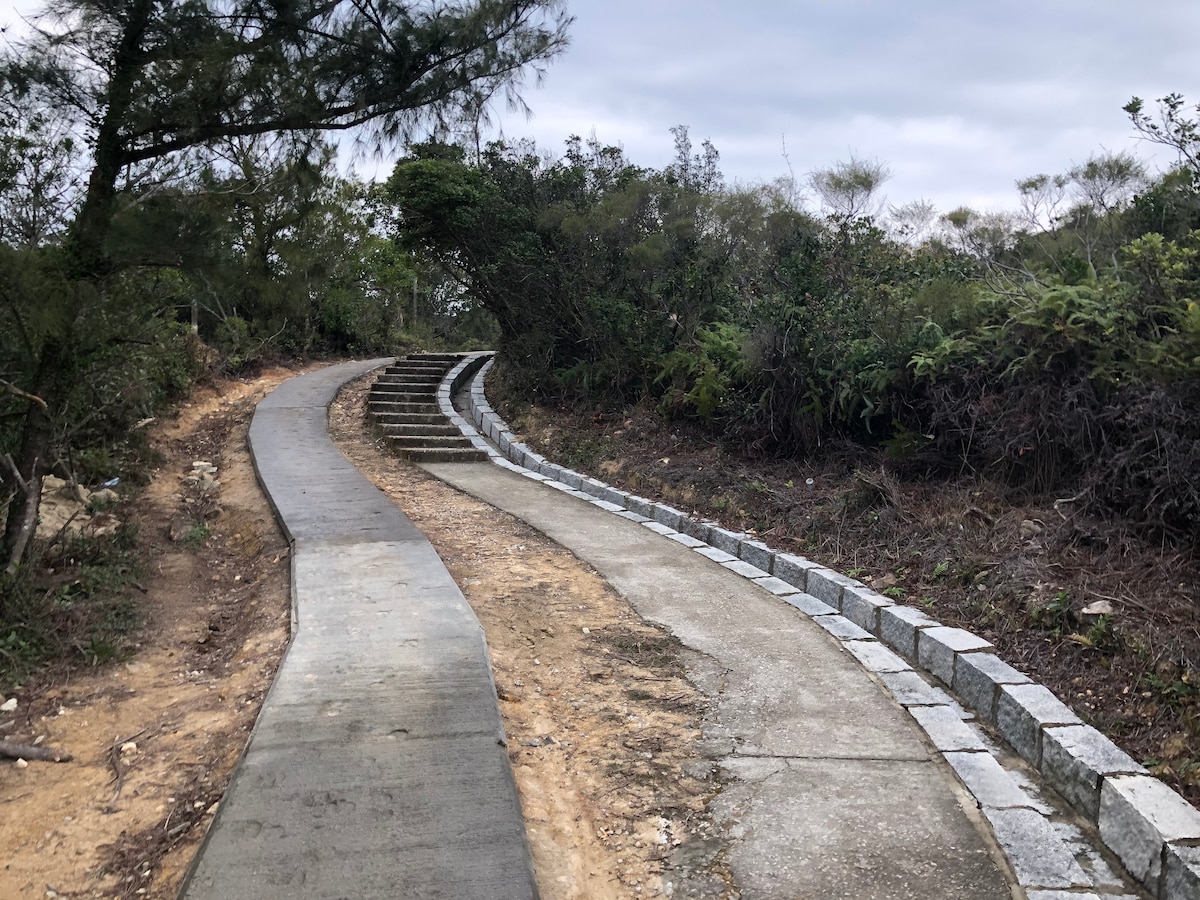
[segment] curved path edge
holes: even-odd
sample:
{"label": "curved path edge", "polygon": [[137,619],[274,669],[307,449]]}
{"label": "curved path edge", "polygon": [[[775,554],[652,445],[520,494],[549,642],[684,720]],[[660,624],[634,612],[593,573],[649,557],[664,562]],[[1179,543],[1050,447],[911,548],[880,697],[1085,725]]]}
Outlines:
{"label": "curved path edge", "polygon": [[[486,400],[483,378],[492,365],[491,354],[473,354],[448,374],[438,395],[443,412],[498,465],[579,498],[676,541],[744,577],[805,613],[832,635],[905,706],[969,792],[973,794],[1020,881],[1036,900],[1093,896],[1080,893],[1085,881],[1060,857],[1065,893],[1045,889],[1045,848],[1063,841],[1054,835],[1056,817],[1037,803],[996,803],[996,789],[1006,792],[999,763],[983,765],[979,742],[963,734],[964,722],[933,711],[949,698],[924,675],[950,690],[958,701],[994,731],[1080,815],[1149,895],[1160,900],[1200,899],[1200,813],[1174,790],[1154,777],[1097,730],[1085,724],[1049,690],[999,659],[990,643],[964,629],[947,627],[915,608],[901,605],[858,581],[805,558],[772,549],[752,536],[727,530],[714,521],[700,521],[675,508],[621,490],[550,461],[520,442]],[[466,387],[468,419],[453,409],[452,398]]]}
{"label": "curved path edge", "polygon": [[338,452],[327,433],[327,407],[344,383],[392,361],[382,359],[342,364],[288,380],[258,405],[249,431],[257,475],[292,546],[293,637],[243,756],[179,896],[190,899],[431,897],[525,900],[538,897],[532,862],[507,751],[483,629],[428,541],[399,510]]}

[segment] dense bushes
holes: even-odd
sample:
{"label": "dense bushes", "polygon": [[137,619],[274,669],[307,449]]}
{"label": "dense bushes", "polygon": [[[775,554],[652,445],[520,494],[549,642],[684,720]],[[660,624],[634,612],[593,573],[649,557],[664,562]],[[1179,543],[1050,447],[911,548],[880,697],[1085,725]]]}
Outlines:
{"label": "dense bushes", "polygon": [[[1030,194],[1058,184],[1079,194],[1050,231],[1005,232],[1002,218],[958,211],[942,236],[915,246],[892,237],[872,219],[807,214],[776,189],[727,189],[715,169],[715,150],[694,156],[683,132],[677,161],[660,173],[634,167],[619,151],[573,140],[557,162],[528,147],[491,146],[474,165],[458,150],[430,144],[399,164],[389,185],[401,246],[452,270],[497,318],[504,375],[517,393],[559,401],[611,405],[653,397],[666,415],[699,419],[747,449],[796,456],[845,439],[887,446],[894,465],[922,474],[976,470],[1020,490],[1061,490],[1174,535],[1200,539],[1196,429],[1200,372],[1199,231],[1193,230],[1195,181],[1176,172],[1149,186],[1130,156],[1099,156],[1055,180],[1043,175],[1022,184]],[[1132,231],[1158,216],[1170,233]]]}

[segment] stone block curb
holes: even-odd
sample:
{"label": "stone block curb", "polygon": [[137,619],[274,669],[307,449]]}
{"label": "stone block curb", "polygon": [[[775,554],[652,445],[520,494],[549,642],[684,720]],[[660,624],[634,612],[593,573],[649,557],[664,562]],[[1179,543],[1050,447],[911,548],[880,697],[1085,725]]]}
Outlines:
{"label": "stone block curb", "polygon": [[936,626],[918,631],[917,657],[919,666],[932,674],[947,686],[953,686],[955,662],[961,654],[995,649],[992,644],[963,629],[943,626]]}
{"label": "stone block curb", "polygon": [[[754,582],[804,613],[833,636],[905,706],[969,789],[973,780],[989,799],[1007,798],[1008,808],[979,801],[1030,900],[1092,897],[1089,880],[1054,831],[1035,800],[995,779],[999,770],[1009,785],[1016,785],[962,718],[970,716],[947,694],[912,668],[910,662],[947,686],[983,722],[999,731],[1005,741],[1082,815],[1099,828],[1102,839],[1157,900],[1198,900],[1200,888],[1200,812],[1080,719],[1044,687],[996,657],[992,644],[968,631],[943,625],[919,609],[900,605],[858,581],[805,558],[773,549],[758,539],[688,515],[685,511],[619,490],[544,459],[520,443],[486,402],[482,383],[492,362],[486,353],[467,358],[446,377],[452,384],[443,404],[469,380],[471,422],[494,441],[502,435],[510,464],[540,472],[548,485],[602,506],[684,545]],[[472,425],[456,413],[454,420],[465,434],[474,435]],[[986,783],[977,773],[987,770]]]}

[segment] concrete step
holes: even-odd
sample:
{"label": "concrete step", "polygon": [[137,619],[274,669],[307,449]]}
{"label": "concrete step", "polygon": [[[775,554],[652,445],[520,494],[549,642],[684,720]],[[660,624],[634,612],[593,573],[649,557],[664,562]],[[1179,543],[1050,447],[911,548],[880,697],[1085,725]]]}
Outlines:
{"label": "concrete step", "polygon": [[451,462],[480,462],[487,461],[488,455],[486,451],[473,447],[464,448],[396,448],[397,452],[402,456],[414,462],[438,463]]}
{"label": "concrete step", "polygon": [[464,438],[461,432],[457,427],[446,424],[401,424],[381,423],[381,429],[385,435],[400,438],[437,437],[446,438]]}
{"label": "concrete step", "polygon": [[447,420],[441,412],[432,413],[373,412],[374,419],[381,425],[401,425],[442,426]]}
{"label": "concrete step", "polygon": [[420,372],[406,371],[397,373],[385,373],[377,376],[375,384],[379,385],[398,384],[405,384],[417,386],[429,386],[432,390],[437,388],[444,376],[442,372]]}
{"label": "concrete step", "polygon": [[459,433],[452,436],[417,436],[399,435],[388,433],[388,437],[394,447],[406,449],[421,448],[437,448],[472,447],[470,440]]}
{"label": "concrete step", "polygon": [[407,362],[402,362],[385,367],[382,374],[402,374],[407,373],[444,375],[451,367],[443,363]]}
{"label": "concrete step", "polygon": [[417,362],[428,363],[432,362],[443,363],[449,367],[454,365],[463,360],[469,354],[449,353],[415,353],[397,360],[397,364],[402,364],[406,362]]}
{"label": "concrete step", "polygon": [[420,393],[380,390],[373,388],[368,395],[368,401],[372,402],[376,401],[394,403],[424,403],[437,407],[437,398],[435,393]]}
{"label": "concrete step", "polygon": [[409,393],[432,394],[436,393],[438,382],[426,384],[422,383],[413,383],[406,381],[386,382],[377,380],[372,387],[372,392],[379,393]]}
{"label": "concrete step", "polygon": [[437,415],[443,420],[445,419],[436,403],[430,401],[422,402],[415,402],[382,400],[372,396],[369,400],[369,409],[374,414],[408,414]]}

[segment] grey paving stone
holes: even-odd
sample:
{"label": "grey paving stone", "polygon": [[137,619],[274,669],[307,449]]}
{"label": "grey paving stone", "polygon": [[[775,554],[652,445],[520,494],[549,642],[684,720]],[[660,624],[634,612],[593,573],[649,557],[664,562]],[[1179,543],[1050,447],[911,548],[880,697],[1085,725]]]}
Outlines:
{"label": "grey paving stone", "polygon": [[1110,900],[1142,900],[1132,880],[1095,834],[1085,832],[1079,823],[1052,815],[1052,826],[1092,881],[1095,891]]}
{"label": "grey paving stone", "polygon": [[805,593],[798,593],[781,598],[791,605],[810,616],[824,616],[838,613],[833,608],[811,596]]}
{"label": "grey paving stone", "polygon": [[658,534],[666,536],[679,533],[673,529],[657,521],[649,520],[641,524],[645,527]]}
{"label": "grey paving stone", "polygon": [[[1098,894],[1089,892],[1084,893],[1053,890],[1051,891],[1027,891],[1027,900],[1102,900]],[[1127,898],[1115,897],[1108,895],[1103,900],[1138,900],[1133,897]]]}
{"label": "grey paving stone", "polygon": [[911,660],[916,658],[917,630],[928,627],[936,627],[941,624],[919,610],[899,605],[879,609],[879,638],[903,656]]}
{"label": "grey paving stone", "polygon": [[624,508],[629,495],[625,492],[607,485],[600,495],[600,499],[604,500],[607,502],[612,503]]}
{"label": "grey paving stone", "polygon": [[707,544],[711,533],[711,525],[686,515],[681,521],[681,530],[682,532]]}
{"label": "grey paving stone", "polygon": [[848,585],[858,585],[857,581],[831,569],[808,569],[808,579],[805,583],[805,592],[810,594],[840,611],[842,607],[842,590]]}
{"label": "grey paving stone", "polygon": [[540,470],[547,462],[544,457],[525,446],[524,448],[526,459],[526,465],[532,468],[536,466]]}
{"label": "grey paving stone", "polygon": [[591,503],[594,499],[591,494],[581,490],[571,488],[566,493],[577,498],[585,501]]}
{"label": "grey paving stone", "polygon": [[760,541],[747,539],[741,541],[738,552],[739,558],[770,574],[772,567],[774,552],[766,544]]}
{"label": "grey paving stone", "polygon": [[625,511],[623,506],[608,501],[603,499],[593,499],[593,504],[610,512],[620,513]]}
{"label": "grey paving stone", "polygon": [[1101,782],[1104,777],[1116,774],[1146,774],[1144,769],[1106,737],[1092,727],[1084,725],[1044,728],[1042,736],[1042,758],[1041,771],[1047,781],[1092,822],[1097,822],[1099,807]]}
{"label": "grey paving stone", "polygon": [[1021,808],[997,809],[985,807],[983,811],[993,828],[994,835],[1004,851],[1021,885],[1028,888],[1087,888],[1092,886],[1090,880],[1044,817],[1034,810]]}
{"label": "grey paving stone", "polygon": [[548,480],[544,482],[547,486],[565,493],[569,493],[574,490],[574,489],[562,482],[554,480]]}
{"label": "grey paving stone", "polygon": [[578,490],[582,483],[582,476],[578,473],[570,469],[562,468],[559,474],[558,480],[572,488]]}
{"label": "grey paving stone", "polygon": [[1099,812],[1099,830],[1105,843],[1122,861],[1132,876],[1146,885],[1154,885],[1161,874],[1164,844],[1182,841],[1200,842],[1200,812],[1164,783],[1148,775],[1117,775],[1103,779]]}
{"label": "grey paving stone", "polygon": [[924,730],[935,747],[942,753],[967,752],[982,752],[990,758],[990,754],[986,754],[987,749],[977,732],[964,722],[953,708],[941,706],[911,707],[909,711]]}
{"label": "grey paving stone", "polygon": [[544,482],[548,479],[539,473],[517,466],[518,472],[521,475],[535,481]]}
{"label": "grey paving stone", "polygon": [[538,470],[549,478],[562,482],[561,476],[564,470],[561,466],[551,463],[545,463],[540,466]]}
{"label": "grey paving stone", "polygon": [[877,635],[879,630],[879,612],[881,608],[894,605],[893,601],[867,587],[850,586],[844,588],[842,596],[842,614],[869,632]]}
{"label": "grey paving stone", "polygon": [[753,580],[768,577],[768,573],[740,560],[733,561],[720,564],[724,567],[742,576]]}
{"label": "grey paving stone", "polygon": [[801,589],[806,591],[807,581],[807,572],[821,566],[805,558],[795,555],[776,552],[773,570],[774,575]]}
{"label": "grey paving stone", "polygon": [[[893,652],[875,640],[848,641],[845,646],[859,661],[866,668],[870,671],[876,673],[908,671],[912,669],[910,665]],[[832,613],[832,608],[827,608]]]}
{"label": "grey paving stone", "polygon": [[510,460],[519,466],[523,467],[545,479],[546,476],[542,476],[539,467],[527,465],[527,458],[523,446],[518,443],[514,442],[509,447],[508,455]]}
{"label": "grey paving stone", "polygon": [[644,523],[652,520],[638,513],[627,510],[622,510],[616,514],[618,515],[638,523]]}
{"label": "grey paving stone", "polygon": [[581,485],[580,489],[600,499],[604,493],[608,489],[608,485],[603,482],[588,476],[581,478]]}
{"label": "grey paving stone", "polygon": [[893,695],[899,704],[906,707],[917,706],[952,705],[952,699],[946,692],[929,684],[914,671],[880,673],[879,678]]}
{"label": "grey paving stone", "polygon": [[801,592],[796,587],[782,580],[775,577],[767,577],[769,578],[756,579],[755,583],[766,590],[777,596],[783,596]]}
{"label": "grey paving stone", "polygon": [[813,621],[831,634],[843,641],[864,640],[872,638],[870,634],[844,617],[838,614],[815,617]]}
{"label": "grey paving stone", "polygon": [[742,533],[736,533],[720,527],[712,527],[710,530],[709,543],[713,546],[737,557],[739,552],[741,541],[747,536]]}
{"label": "grey paving stone", "polygon": [[647,499],[630,494],[625,505],[628,510],[639,514],[648,518],[652,518],[653,504]]}
{"label": "grey paving stone", "polygon": [[990,723],[995,723],[995,706],[1000,684],[1027,684],[1032,682],[1029,678],[992,654],[982,653],[965,655],[958,660],[955,671],[954,691],[965,703],[976,711],[982,719]]}
{"label": "grey paving stone", "polygon": [[497,443],[502,453],[508,454],[512,445],[512,434],[506,431],[500,431],[497,438]]}
{"label": "grey paving stone", "polygon": [[950,687],[953,683],[955,659],[958,654],[971,651],[981,651],[994,649],[992,644],[968,631],[962,629],[943,626],[937,626],[918,631],[918,664]]}
{"label": "grey paving stone", "polygon": [[[1021,790],[1005,770],[989,752],[945,752],[944,757],[971,793],[982,806],[1000,809],[1033,807],[1029,797]],[[969,731],[960,719],[958,724]],[[915,709],[911,711],[915,717],[919,710]],[[946,708],[945,712],[953,716],[953,712]]]}
{"label": "grey paving stone", "polygon": [[1164,870],[1161,896],[1163,900],[1195,900],[1200,897],[1200,847],[1167,845],[1164,857]]}
{"label": "grey paving stone", "polygon": [[706,546],[704,542],[684,533],[675,533],[675,534],[666,535],[671,539],[687,547],[694,549]]}
{"label": "grey paving stone", "polygon": [[652,517],[655,521],[667,526],[676,531],[680,531],[682,522],[684,515],[681,511],[665,504],[657,503],[653,506]]}
{"label": "grey paving stone", "polygon": [[1048,689],[1038,684],[1001,685],[997,700],[995,725],[1007,741],[1022,757],[1036,768],[1041,768],[1041,742],[1042,729],[1047,726],[1081,724],[1079,718]]}
{"label": "grey paving stone", "polygon": [[736,561],[737,557],[715,547],[705,546],[696,548],[696,552],[715,562],[722,563]]}

